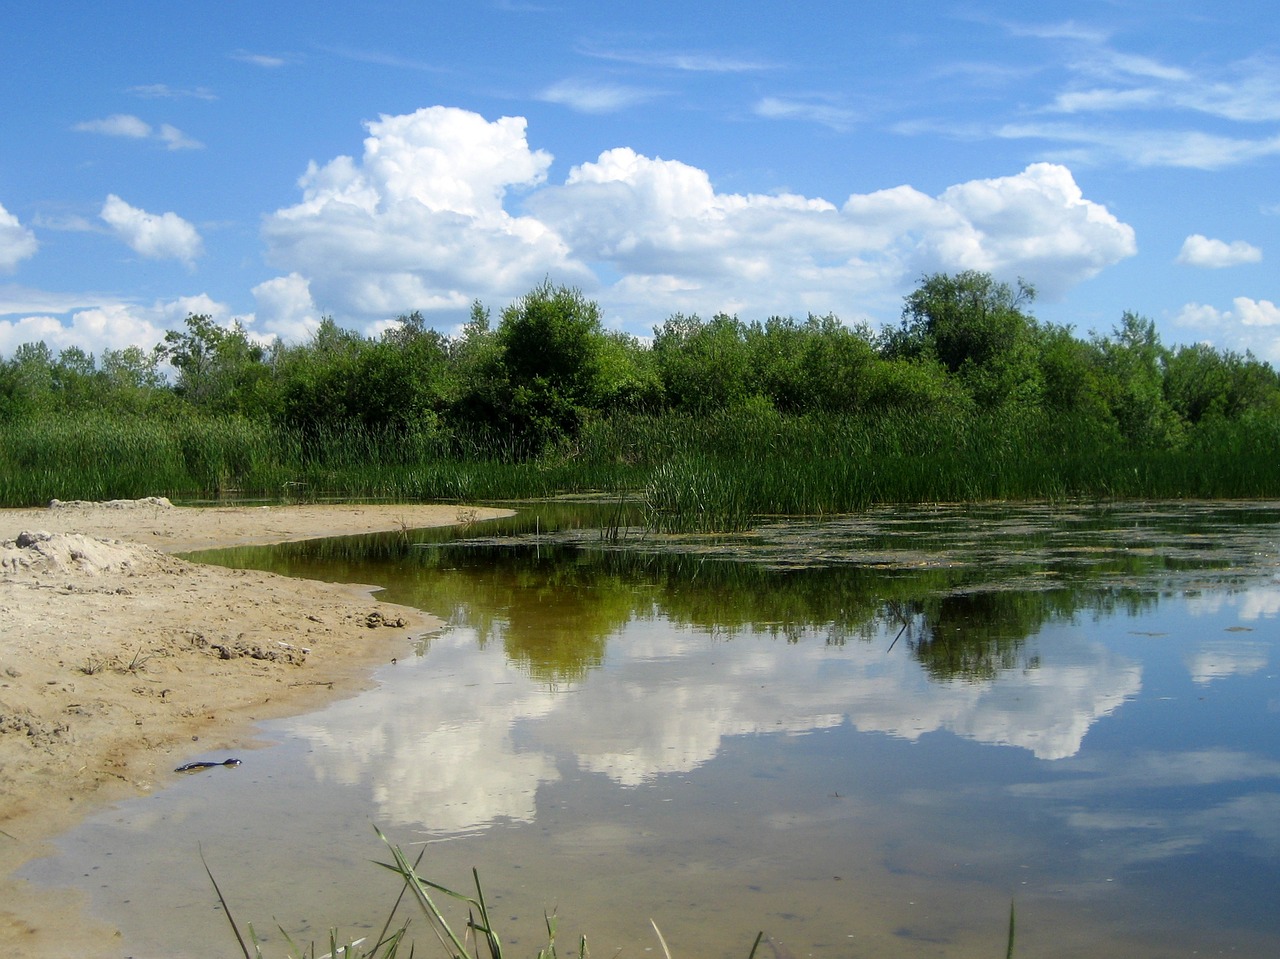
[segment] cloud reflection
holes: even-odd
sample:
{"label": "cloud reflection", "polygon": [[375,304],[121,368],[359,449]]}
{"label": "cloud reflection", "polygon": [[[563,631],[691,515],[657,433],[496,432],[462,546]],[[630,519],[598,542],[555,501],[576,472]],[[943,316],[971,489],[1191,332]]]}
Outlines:
{"label": "cloud reflection", "polygon": [[845,724],[914,741],[928,732],[947,731],[979,742],[1020,747],[1047,761],[1074,756],[1090,726],[1141,690],[1141,668],[1067,627],[1047,629],[1034,666],[1002,673],[998,682],[932,681],[904,648],[887,655],[889,640],[828,646],[821,630],[806,630],[790,643],[747,631],[727,640],[707,630],[651,619],[632,619],[610,640],[604,664],[576,685],[541,684],[507,661],[498,642],[478,648],[470,629],[454,629],[435,639],[422,662],[396,667],[382,687],[291,726],[313,745],[311,757],[317,779],[352,784],[369,781],[379,820],[449,833],[473,830],[504,820],[533,821],[539,785],[559,780],[558,760],[568,759],[623,786],[637,786],[662,775],[688,772],[715,758],[727,737],[768,734],[798,735]]}

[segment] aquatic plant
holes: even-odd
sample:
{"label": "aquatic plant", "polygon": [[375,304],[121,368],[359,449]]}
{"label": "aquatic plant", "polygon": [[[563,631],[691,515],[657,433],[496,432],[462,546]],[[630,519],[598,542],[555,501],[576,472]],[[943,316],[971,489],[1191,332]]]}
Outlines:
{"label": "aquatic plant", "polygon": [[[475,895],[459,892],[422,876],[418,871],[423,853],[413,862],[375,826],[375,831],[391,853],[392,862],[377,864],[397,875],[402,882],[402,889],[376,938],[341,939],[336,929],[330,932],[328,953],[317,958],[315,943],[300,948],[283,928],[279,931],[288,944],[290,958],[295,959],[395,959],[405,946],[413,955],[414,943],[408,939],[409,919],[394,925],[396,915],[408,894],[428,922],[437,941],[450,959],[504,959],[505,953],[501,938],[493,922],[477,869],[472,870]],[[201,851],[201,860],[245,959],[263,959],[262,944],[250,923],[243,930],[232,915],[230,907]],[[558,959],[557,918],[552,914],[545,914],[544,919],[548,943],[536,952],[536,959]],[[456,930],[434,898],[436,894],[455,900],[466,908],[466,919]],[[582,935],[571,958],[588,959],[587,940]],[[657,924],[651,921],[666,959],[672,959],[672,954]],[[759,932],[746,959],[754,959],[765,936]]]}

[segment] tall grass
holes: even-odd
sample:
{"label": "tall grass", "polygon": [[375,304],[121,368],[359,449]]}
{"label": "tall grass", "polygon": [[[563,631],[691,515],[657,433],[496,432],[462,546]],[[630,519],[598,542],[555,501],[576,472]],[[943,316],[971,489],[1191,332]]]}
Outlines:
{"label": "tall grass", "polygon": [[663,530],[726,531],[745,529],[764,515],[815,515],[855,511],[876,504],[1089,498],[1251,498],[1280,496],[1280,421],[1262,416],[1198,423],[1177,449],[1133,445],[1099,420],[1008,410],[974,414],[948,409],[929,415],[891,411],[865,415],[787,416],[763,405],[698,417],[677,414],[608,417],[589,423],[578,437],[529,461],[515,458],[499,439],[456,436],[444,430],[378,431],[355,425],[308,434],[238,417],[117,418],[79,415],[50,416],[0,425],[0,504],[36,505],[52,498],[103,499],[159,495],[188,499],[224,496],[469,501],[538,497],[586,492],[637,496],[645,503],[651,526]]}

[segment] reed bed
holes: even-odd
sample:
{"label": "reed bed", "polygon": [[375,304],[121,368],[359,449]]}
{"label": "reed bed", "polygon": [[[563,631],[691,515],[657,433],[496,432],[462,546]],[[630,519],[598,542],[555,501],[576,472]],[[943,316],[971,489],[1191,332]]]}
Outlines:
{"label": "reed bed", "polygon": [[1203,422],[1192,429],[1177,448],[1137,446],[1096,420],[1000,410],[977,414],[943,410],[932,416],[891,411],[865,415],[782,415],[764,405],[697,417],[679,414],[614,416],[588,423],[577,438],[532,459],[519,459],[499,438],[457,435],[438,427],[418,432],[375,430],[356,425],[306,432],[234,416],[128,418],[66,414],[12,422],[0,427],[0,503],[12,506],[36,505],[54,498],[104,499],[161,495],[187,500],[226,497],[282,499],[352,498],[409,501],[482,501],[591,493],[642,500],[650,527],[673,531],[733,531],[749,528],[759,516],[843,514],[877,504],[1090,498],[1252,498],[1280,496],[1280,422],[1261,416]]}

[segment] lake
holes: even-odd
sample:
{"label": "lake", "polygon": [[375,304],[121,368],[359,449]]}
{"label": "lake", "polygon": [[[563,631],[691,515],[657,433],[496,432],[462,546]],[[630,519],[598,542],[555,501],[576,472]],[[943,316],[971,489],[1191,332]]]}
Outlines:
{"label": "lake", "polygon": [[[880,509],[856,516],[771,522],[740,536],[658,536],[631,526],[616,506],[522,504],[517,518],[464,528],[221,551],[200,559],[327,580],[381,584],[384,598],[430,611],[448,623],[378,671],[377,687],[310,715],[268,723],[237,769],[213,769],[94,816],[21,874],[43,884],[78,887],[123,931],[125,952],[141,956],[233,956],[238,950],[201,863],[200,847],[241,925],[252,921],[269,956],[287,954],[277,923],[300,943],[377,933],[399,892],[373,825],[421,861],[424,876],[466,890],[476,866],[510,956],[532,956],[545,942],[543,911],[557,911],[563,955],[584,932],[594,957],[662,955],[652,918],[676,957],[746,957],[758,930],[771,937],[758,955],[833,957],[1004,956],[1011,903],[1017,913],[1017,956],[1280,956],[1280,688],[1276,650],[1280,612],[1280,505],[1272,503],[1154,503]],[[415,918],[419,955],[442,955],[423,918]]]}

